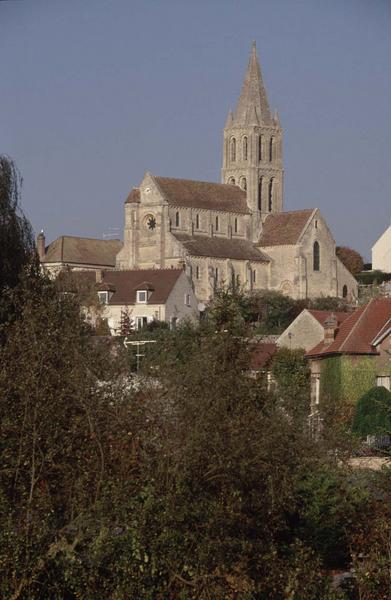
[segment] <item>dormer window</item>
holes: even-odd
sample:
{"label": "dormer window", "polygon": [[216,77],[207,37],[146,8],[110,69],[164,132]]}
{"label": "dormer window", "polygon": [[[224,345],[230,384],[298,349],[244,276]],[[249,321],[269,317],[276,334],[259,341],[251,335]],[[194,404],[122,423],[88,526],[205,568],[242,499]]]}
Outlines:
{"label": "dormer window", "polygon": [[147,298],[148,294],[147,290],[138,290],[137,293],[137,302],[140,303],[147,303]]}

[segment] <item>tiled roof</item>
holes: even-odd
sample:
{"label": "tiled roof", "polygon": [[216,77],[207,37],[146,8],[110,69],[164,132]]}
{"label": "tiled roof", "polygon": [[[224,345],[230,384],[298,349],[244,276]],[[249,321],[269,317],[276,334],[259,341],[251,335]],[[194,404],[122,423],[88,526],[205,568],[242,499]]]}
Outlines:
{"label": "tiled roof", "polygon": [[133,188],[129,194],[125,202],[126,203],[140,203],[140,189],[138,188]]}
{"label": "tiled roof", "polygon": [[345,312],[325,311],[319,310],[307,309],[310,314],[323,326],[324,322],[332,315],[334,315],[337,321],[338,326],[352,313]]}
{"label": "tiled roof", "polygon": [[177,281],[184,272],[182,269],[142,269],[138,270],[128,270],[108,271],[103,274],[103,283],[114,285],[115,291],[109,302],[110,305],[134,304],[136,301],[136,291],[141,289],[143,284],[145,284],[145,289],[151,289],[151,294],[147,304],[161,304],[165,303]]}
{"label": "tiled roof", "polygon": [[263,247],[281,245],[291,245],[297,243],[309,219],[313,213],[315,209],[307,209],[303,210],[277,213],[272,213],[267,216],[265,220],[258,244],[259,246]]}
{"label": "tiled roof", "polygon": [[225,238],[202,236],[192,236],[172,232],[175,238],[183,244],[189,255],[196,256],[219,258],[227,258],[239,260],[247,260],[263,262],[269,262],[270,259],[257,248],[250,241],[241,239]]}
{"label": "tiled roof", "polygon": [[267,367],[270,364],[271,360],[276,353],[278,348],[275,343],[263,343],[261,342],[256,344],[250,344],[249,348],[250,356],[250,365],[251,369],[256,370],[260,370]]}
{"label": "tiled roof", "polygon": [[239,187],[234,185],[216,183],[154,176],[154,178],[164,195],[168,203],[173,206],[195,208],[246,214],[250,213],[246,199],[246,192]]}
{"label": "tiled roof", "polygon": [[376,348],[372,345],[374,340],[382,330],[391,317],[391,298],[374,298],[366,305],[361,307],[351,314],[342,322],[334,340],[331,344],[326,345],[323,341],[306,354],[309,357],[333,354],[377,354]]}
{"label": "tiled roof", "polygon": [[115,267],[116,260],[116,256],[121,249],[123,244],[120,240],[106,240],[68,236],[61,236],[48,245],[42,263],[55,263],[60,262],[84,265],[92,265],[108,267]]}

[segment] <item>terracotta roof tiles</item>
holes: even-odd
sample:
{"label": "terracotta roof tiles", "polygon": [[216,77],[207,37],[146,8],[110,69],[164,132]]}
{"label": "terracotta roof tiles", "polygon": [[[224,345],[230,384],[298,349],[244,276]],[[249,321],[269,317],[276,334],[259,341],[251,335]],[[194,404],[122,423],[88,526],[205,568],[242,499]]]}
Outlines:
{"label": "terracotta roof tiles", "polygon": [[240,187],[233,185],[173,178],[155,176],[154,178],[164,195],[167,202],[171,205],[179,207],[184,207],[204,209],[237,213],[248,214],[250,213],[247,203],[246,194]]}
{"label": "terracotta roof tiles", "polygon": [[123,244],[120,240],[107,240],[69,236],[61,236],[49,244],[42,262],[44,263],[62,263],[99,266],[108,267],[115,267],[116,260],[116,256],[121,249]]}
{"label": "terracotta roof tiles", "polygon": [[196,256],[219,258],[227,258],[239,260],[248,260],[262,262],[268,262],[271,260],[249,241],[244,239],[223,238],[203,236],[192,236],[172,232],[175,238],[183,244],[189,255]]}
{"label": "terracotta roof tiles", "polygon": [[391,319],[391,298],[374,298],[366,305],[361,307],[351,314],[342,322],[334,340],[331,344],[327,345],[323,341],[312,349],[307,355],[309,357],[334,354],[376,354],[377,350],[373,343],[378,334],[384,330],[386,323]]}
{"label": "terracotta roof tiles", "polygon": [[266,217],[259,240],[258,245],[262,247],[281,245],[293,245],[297,243],[308,221],[315,209],[307,209],[303,210],[277,213],[271,213]]}

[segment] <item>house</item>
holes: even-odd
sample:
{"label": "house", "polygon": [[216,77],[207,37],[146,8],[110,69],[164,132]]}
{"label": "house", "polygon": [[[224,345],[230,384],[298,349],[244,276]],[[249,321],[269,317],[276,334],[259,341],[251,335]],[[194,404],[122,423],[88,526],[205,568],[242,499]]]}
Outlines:
{"label": "house", "polygon": [[64,269],[67,268],[74,270],[89,270],[96,271],[104,269],[114,269],[116,262],[116,256],[123,246],[121,240],[108,240],[71,236],[61,236],[52,242],[47,246],[45,246],[45,236],[43,230],[37,237],[37,249],[40,261],[45,271],[54,276]]}
{"label": "house", "polygon": [[332,313],[323,324],[323,339],[306,354],[311,369],[311,413],[316,415],[322,402],[329,396],[336,400],[354,403],[368,390],[375,385],[390,389],[391,367],[391,298],[375,298],[365,305],[357,309],[341,321]]}
{"label": "house", "polygon": [[100,317],[107,320],[112,335],[118,335],[123,333],[124,322],[126,318],[128,328],[139,329],[154,321],[166,321],[173,329],[180,322],[186,319],[197,321],[199,314],[196,298],[190,280],[182,269],[141,269],[136,270],[108,271],[104,272],[97,286],[97,292],[101,308]]}
{"label": "house", "polygon": [[324,323],[333,314],[337,322],[337,328],[348,317],[350,313],[344,312],[337,312],[307,309],[304,309],[279,337],[276,344],[280,347],[286,347],[290,349],[296,349],[301,348],[308,352],[323,340],[324,336]]}
{"label": "house", "polygon": [[295,298],[308,298],[320,296],[338,296],[352,300],[357,297],[357,282],[337,257],[335,242],[324,218],[317,208],[283,212],[283,166],[282,151],[283,133],[278,115],[271,112],[254,43],[235,112],[229,111],[223,134],[223,157],[220,183],[158,176],[147,171],[139,186],[132,189],[125,202],[124,246],[117,256],[116,269],[160,269],[184,267],[193,284],[197,298],[204,303],[210,299],[218,285],[236,283],[247,291],[266,289],[280,291]]}
{"label": "house", "polygon": [[387,273],[391,273],[391,224],[375,243],[372,248],[372,270],[379,270]]}

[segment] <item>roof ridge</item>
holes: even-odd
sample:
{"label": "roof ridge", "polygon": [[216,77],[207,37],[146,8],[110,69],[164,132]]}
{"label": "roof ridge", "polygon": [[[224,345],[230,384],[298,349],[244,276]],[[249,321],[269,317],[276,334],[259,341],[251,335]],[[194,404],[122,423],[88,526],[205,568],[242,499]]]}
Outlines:
{"label": "roof ridge", "polygon": [[246,194],[246,192],[239,187],[241,186],[233,186],[232,184],[216,182],[214,181],[200,180],[183,178],[171,177],[159,175],[154,175],[150,174],[154,179],[169,179],[173,181],[181,181],[193,183],[200,184],[204,183],[210,185],[215,185],[221,187],[226,187],[232,189],[232,188]]}

